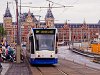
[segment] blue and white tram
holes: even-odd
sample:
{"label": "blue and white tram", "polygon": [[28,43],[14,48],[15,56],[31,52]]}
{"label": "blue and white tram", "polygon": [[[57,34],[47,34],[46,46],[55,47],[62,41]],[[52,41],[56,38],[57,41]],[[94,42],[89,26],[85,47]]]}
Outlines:
{"label": "blue and white tram", "polygon": [[56,37],[57,31],[54,27],[54,29],[48,29],[50,28],[46,29],[40,28],[41,29],[37,28],[32,28],[30,32],[29,31],[28,40],[29,40],[27,46],[28,50],[27,48],[27,55],[29,59],[30,64],[57,64],[58,63],[57,52],[57,38]]}

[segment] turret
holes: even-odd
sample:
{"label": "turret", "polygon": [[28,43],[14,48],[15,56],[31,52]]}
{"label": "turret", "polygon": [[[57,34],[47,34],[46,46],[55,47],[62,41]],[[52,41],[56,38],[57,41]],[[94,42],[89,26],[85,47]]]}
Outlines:
{"label": "turret", "polygon": [[46,26],[49,27],[54,27],[54,17],[51,10],[50,5],[49,3],[49,10],[48,8],[47,13],[45,17]]}
{"label": "turret", "polygon": [[8,1],[7,3],[7,7],[5,13],[3,17],[3,18],[4,23],[3,21],[4,25],[3,23],[4,28],[7,26],[12,25],[12,16],[9,9],[8,5]]}

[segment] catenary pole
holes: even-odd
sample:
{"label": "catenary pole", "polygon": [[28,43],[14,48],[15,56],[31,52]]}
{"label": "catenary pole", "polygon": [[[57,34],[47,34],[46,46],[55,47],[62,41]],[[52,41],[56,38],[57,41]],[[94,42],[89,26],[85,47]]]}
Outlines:
{"label": "catenary pole", "polygon": [[16,62],[19,63],[20,63],[20,53],[21,55],[20,50],[20,45],[19,32],[19,27],[18,14],[18,0],[15,0],[16,4],[16,19],[17,31],[17,43],[16,56]]}

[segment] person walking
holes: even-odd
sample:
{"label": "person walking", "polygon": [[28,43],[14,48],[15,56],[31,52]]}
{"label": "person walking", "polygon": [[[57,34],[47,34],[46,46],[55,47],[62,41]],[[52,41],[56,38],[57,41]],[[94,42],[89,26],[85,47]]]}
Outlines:
{"label": "person walking", "polygon": [[2,50],[0,48],[0,69],[2,66],[1,64],[2,60],[2,56],[1,58]]}
{"label": "person walking", "polygon": [[21,52],[23,63],[25,61],[26,57],[26,46],[27,45],[23,44],[21,50],[23,51]]}
{"label": "person walking", "polygon": [[2,69],[2,64],[1,66],[2,58],[1,56],[2,52],[2,44],[0,44],[0,75],[1,75]]}

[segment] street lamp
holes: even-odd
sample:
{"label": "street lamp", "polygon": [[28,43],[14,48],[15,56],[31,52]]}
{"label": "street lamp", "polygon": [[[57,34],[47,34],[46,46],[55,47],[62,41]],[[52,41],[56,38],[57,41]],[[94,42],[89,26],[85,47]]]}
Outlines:
{"label": "street lamp", "polygon": [[70,50],[70,46],[72,39],[71,40],[72,35],[71,37],[72,33],[72,30],[71,32],[72,28],[69,28],[69,48]]}
{"label": "street lamp", "polygon": [[20,44],[19,33],[19,29],[18,16],[18,0],[15,0],[16,4],[16,19],[17,31],[17,46],[16,55],[16,59],[17,63],[20,63],[21,62],[20,58],[21,54],[20,56],[21,53],[20,51],[21,49]]}
{"label": "street lamp", "polygon": [[19,28],[18,21],[18,0],[15,0],[16,4],[16,19],[17,31],[17,44],[21,44],[19,42],[19,36],[18,32]]}
{"label": "street lamp", "polygon": [[[70,49],[70,45],[72,41],[72,29],[71,26],[69,27],[69,49]],[[70,20],[68,20],[69,22]],[[69,24],[69,25],[71,25]],[[67,21],[67,20],[66,20]]]}

